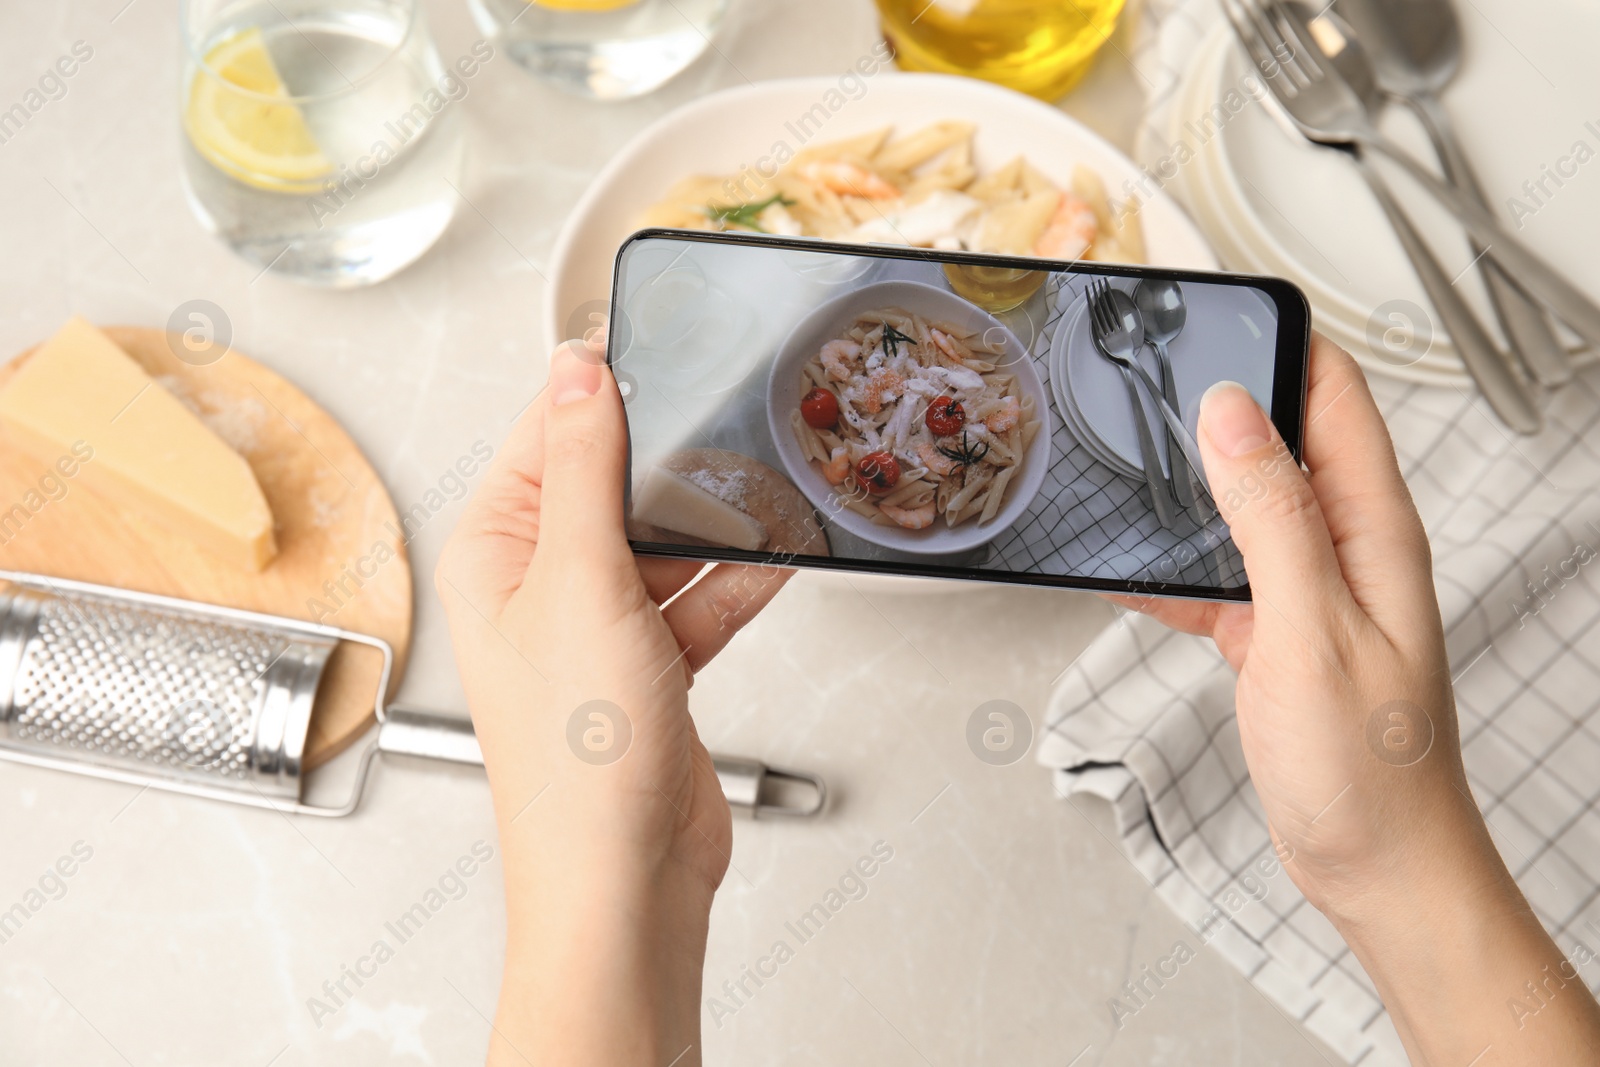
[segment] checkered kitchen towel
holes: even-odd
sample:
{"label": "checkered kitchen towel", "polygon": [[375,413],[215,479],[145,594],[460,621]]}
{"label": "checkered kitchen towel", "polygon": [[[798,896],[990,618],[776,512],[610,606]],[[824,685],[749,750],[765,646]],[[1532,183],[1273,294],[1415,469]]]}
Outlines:
{"label": "checkered kitchen towel", "polygon": [[[1565,954],[1600,949],[1600,494],[1600,365],[1554,396],[1542,435],[1512,440],[1468,391],[1373,380],[1373,388],[1395,438],[1401,466],[1428,529],[1456,689],[1466,769],[1497,845],[1530,902]],[[1091,645],[1065,676],[1052,698],[1038,758],[1055,770],[1058,792],[1095,794],[1113,802],[1124,851],[1201,941],[1216,948],[1274,1002],[1350,1061],[1371,1067],[1406,1064],[1402,1046],[1371,982],[1327,920],[1308,905],[1277,864],[1242,757],[1233,704],[1233,674],[1208,641],[1169,632],[1140,616],[1125,616]],[[1213,0],[1150,0],[1143,43],[1132,59],[1155,84],[1148,126],[1159,131],[1181,59],[1217,15]],[[1144,997],[1136,986],[1120,992],[1111,1009],[1120,1019],[1140,1011]],[[1583,969],[1591,986],[1600,987],[1600,968]]]}

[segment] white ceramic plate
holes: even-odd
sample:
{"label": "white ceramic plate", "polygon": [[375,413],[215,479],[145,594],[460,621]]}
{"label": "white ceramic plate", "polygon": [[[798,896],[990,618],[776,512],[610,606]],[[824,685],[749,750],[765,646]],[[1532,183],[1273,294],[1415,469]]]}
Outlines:
{"label": "white ceramic plate", "polygon": [[1076,326],[1076,321],[1085,314],[1086,306],[1080,298],[1064,315],[1064,322],[1053,338],[1048,360],[1051,390],[1062,418],[1069,431],[1092,457],[1125,478],[1142,481],[1142,472],[1108,450],[1095,433],[1090,431],[1067,386],[1065,363],[1066,337]]}
{"label": "white ceramic plate", "polygon": [[[806,142],[796,137],[795,117],[809,114],[837,84],[833,77],[777,80],[715,92],[670,113],[639,133],[603,168],[575,207],[554,246],[545,296],[544,321],[546,351],[589,326],[588,313],[606,309],[616,251],[642,214],[674,182],[693,173],[733,174],[771,158],[778,142],[795,150],[805,143],[828,141],[891,125],[902,133],[942,119],[961,119],[976,122],[975,161],[981,173],[998,167],[1020,154],[1064,185],[1076,163],[1096,169],[1116,196],[1126,182],[1142,182],[1142,172],[1117,149],[1054,107],[984,82],[950,76],[886,72],[875,75],[861,98],[844,102]],[[1158,191],[1142,209],[1150,262],[1158,266],[1216,270],[1217,262],[1206,240],[1173,199]]]}
{"label": "white ceramic plate", "polygon": [[[1238,184],[1226,174],[1220,137],[1214,137],[1199,148],[1193,165],[1180,170],[1172,184],[1229,266],[1242,271],[1289,277],[1302,287],[1313,307],[1315,327],[1370,366],[1380,358],[1371,352],[1366,336],[1367,313],[1358,312],[1349,297],[1325,287],[1321,279],[1291,259],[1244,207],[1242,197],[1227,193]],[[1224,29],[1211,35],[1196,53],[1197,59],[1186,96],[1173,107],[1174,137],[1186,122],[1200,122],[1216,96],[1214,85],[1235,47],[1232,36]],[[1379,370],[1393,376],[1425,384],[1464,387],[1472,385],[1446,336],[1435,336],[1429,349],[1416,359],[1403,363],[1385,360]]]}
{"label": "white ceramic plate", "polygon": [[[1216,153],[1203,149],[1193,166],[1181,169],[1168,186],[1189,207],[1199,225],[1205,230],[1227,266],[1238,271],[1290,277],[1303,288],[1312,306],[1314,327],[1366,364],[1373,362],[1365,332],[1365,321],[1348,321],[1326,295],[1317,289],[1312,279],[1297,275],[1293,267],[1274,260],[1268,250],[1250,244],[1238,225],[1214,202],[1204,174]],[[1381,373],[1421,384],[1470,388],[1472,383],[1457,359],[1447,337],[1434,337],[1428,353],[1410,363],[1385,362]],[[1183,113],[1174,107],[1175,121],[1183,121]]]}
{"label": "white ceramic plate", "polygon": [[[986,544],[1021,518],[1041,487],[1050,461],[1050,407],[1046,390],[1031,359],[1015,335],[991,315],[945,289],[921,282],[898,280],[867,284],[829,300],[799,322],[777,350],[768,385],[768,420],[776,449],[791,480],[831,522],[863,540],[895,550],[925,554],[954,554]],[[974,519],[952,528],[939,519],[925,530],[912,530],[880,525],[838,503],[832,489],[815,465],[803,456],[791,425],[791,413],[799,409],[801,368],[828,341],[842,336],[860,313],[887,307],[905,308],[928,320],[958,324],[992,340],[994,330],[1000,331],[1004,344],[993,346],[1012,356],[1008,362],[997,364],[1015,375],[1020,391],[1032,397],[1038,417],[1045,421],[1027,449],[1016,484],[1008,488],[1004,505],[991,523],[981,525]]]}
{"label": "white ceramic plate", "polygon": [[[1382,304],[1399,298],[1428,308],[1428,300],[1376,203],[1349,162],[1290,133],[1264,107],[1245,107],[1205,145],[1191,185],[1197,200],[1209,197],[1233,236],[1207,226],[1221,244],[1242,243],[1257,268],[1282,272],[1305,287],[1323,323],[1360,342],[1355,350],[1374,371],[1442,383],[1464,381],[1458,358],[1445,337],[1412,366],[1396,367],[1365,352],[1366,321]],[[1592,62],[1590,42],[1600,37],[1600,8],[1575,0],[1557,0],[1533,10],[1513,0],[1484,0],[1461,8],[1465,52],[1461,74],[1446,92],[1446,102],[1478,174],[1503,219],[1512,219],[1512,196],[1524,204],[1518,234],[1584,289],[1600,296],[1600,257],[1592,253],[1593,218],[1600,212],[1600,185],[1583,181],[1581,171],[1540,203],[1523,187],[1584,140],[1600,149],[1600,129],[1590,129],[1586,103],[1600,98],[1600,67]],[[1473,255],[1454,220],[1399,176],[1394,183],[1449,273],[1463,272],[1458,287],[1494,329],[1477,272],[1466,270]],[[1200,112],[1237,82],[1243,67],[1226,27],[1220,25],[1203,53],[1220,46],[1220,62],[1197,62],[1188,97],[1176,111]],[[1390,108],[1385,130],[1423,158],[1431,158],[1426,139],[1410,115]]]}

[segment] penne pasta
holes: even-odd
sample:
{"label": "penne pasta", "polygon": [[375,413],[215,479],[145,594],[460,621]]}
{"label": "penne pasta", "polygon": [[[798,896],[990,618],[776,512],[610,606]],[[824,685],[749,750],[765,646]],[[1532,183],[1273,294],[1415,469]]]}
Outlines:
{"label": "penne pasta", "polygon": [[1061,192],[1051,189],[1025,195],[996,206],[985,215],[976,230],[973,239],[973,247],[979,251],[1019,255],[1029,254],[1042,235],[1061,199]]}
{"label": "penne pasta", "polygon": [[987,494],[978,520],[980,524],[988,523],[994,519],[1002,505],[1005,492],[1017,468],[1012,467],[1001,471],[995,478]]}
{"label": "penne pasta", "polygon": [[871,157],[872,166],[882,171],[908,173],[927,163],[958,144],[970,147],[970,140],[976,128],[970,123],[953,121],[935,123],[880,147]]}
{"label": "penne pasta", "polygon": [[1148,259],[1143,230],[1141,212],[1141,203],[1137,197],[1133,196],[1124,204],[1118,219],[1117,240],[1123,250],[1123,262],[1142,263]]}
{"label": "penne pasta", "polygon": [[1114,232],[1114,222],[1109,198],[1103,181],[1096,172],[1080,164],[1074,167],[1070,181],[1070,187],[1073,194],[1086,203],[1093,212],[1100,232],[1105,233]]}
{"label": "penne pasta", "polygon": [[963,487],[951,497],[946,510],[959,512],[971,502],[989,483],[993,477],[992,472],[980,472],[970,475]]}
{"label": "penne pasta", "polygon": [[956,526],[980,514],[983,506],[981,501],[966,504],[950,517],[950,526]]}
{"label": "penne pasta", "polygon": [[791,421],[802,449],[806,454],[808,459],[815,459],[825,463],[829,457],[829,453],[823,449],[814,431],[804,421],[799,412],[791,412]]}
{"label": "penne pasta", "polygon": [[1028,448],[1038,431],[1040,424],[1039,420],[1035,419],[1031,419],[1023,422],[1022,444],[1024,451]]}
{"label": "penne pasta", "polygon": [[[882,241],[885,225],[898,234],[902,215],[917,215],[919,225],[905,227],[922,247],[979,249],[1058,258],[1069,253],[1095,259],[1145,260],[1146,252],[1137,197],[1120,204],[1110,200],[1103,177],[1084,165],[1075,166],[1064,182],[1056,181],[1020,155],[982,174],[974,158],[977,125],[966,121],[944,119],[896,136],[891,126],[803,148],[780,162],[775,173],[747,166],[727,175],[694,175],[675,182],[638,220],[639,224],[701,230],[743,230],[842,240]],[[1092,233],[1086,235],[1082,206],[1093,218]]]}
{"label": "penne pasta", "polygon": [[908,481],[902,481],[898,487],[888,494],[879,499],[880,506],[886,504],[892,506],[901,505],[926,491],[931,493],[932,484],[919,479]]}

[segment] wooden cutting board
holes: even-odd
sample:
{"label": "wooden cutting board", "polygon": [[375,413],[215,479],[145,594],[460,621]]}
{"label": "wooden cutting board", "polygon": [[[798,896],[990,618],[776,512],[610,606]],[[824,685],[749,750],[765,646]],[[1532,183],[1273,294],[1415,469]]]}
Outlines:
{"label": "wooden cutting board", "polygon": [[[5,440],[0,455],[0,568],[37,573],[324,623],[382,638],[394,648],[395,660],[390,689],[397,685],[409,652],[412,623],[412,577],[395,508],[376,472],[337,422],[284,378],[232,349],[208,365],[196,366],[175,357],[161,329],[105,326],[104,332],[248,460],[273,512],[279,554],[261,573],[252,573],[205,553],[141,514],[120,510]],[[307,741],[305,766],[314,768],[343,750],[370,725],[381,658],[374,650],[344,643],[333,653],[321,683]],[[32,350],[0,368],[2,387]]]}

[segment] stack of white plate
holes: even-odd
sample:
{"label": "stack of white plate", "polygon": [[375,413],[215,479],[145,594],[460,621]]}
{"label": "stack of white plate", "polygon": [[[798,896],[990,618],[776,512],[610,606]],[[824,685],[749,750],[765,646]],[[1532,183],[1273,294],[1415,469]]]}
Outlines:
{"label": "stack of white plate", "polygon": [[[1304,289],[1313,306],[1315,324],[1375,371],[1435,384],[1466,384],[1466,374],[1448,337],[1434,329],[1430,303],[1379,208],[1352,163],[1340,153],[1309,144],[1276,112],[1225,24],[1219,24],[1196,51],[1169,110],[1165,158],[1144,162],[1187,206],[1230,269],[1289,277]],[[1502,219],[1580,287],[1600,298],[1600,254],[1593,248],[1600,214],[1600,70],[1587,54],[1600,36],[1600,7],[1586,0],[1554,0],[1532,9],[1516,0],[1480,0],[1461,9],[1465,52],[1462,70],[1445,94],[1469,156]],[[1455,221],[1393,169],[1393,184],[1459,289],[1498,337],[1467,239]],[[1405,108],[1389,107],[1382,122],[1386,132],[1425,159],[1433,159],[1425,134]],[[1574,351],[1580,343],[1562,330]]]}

